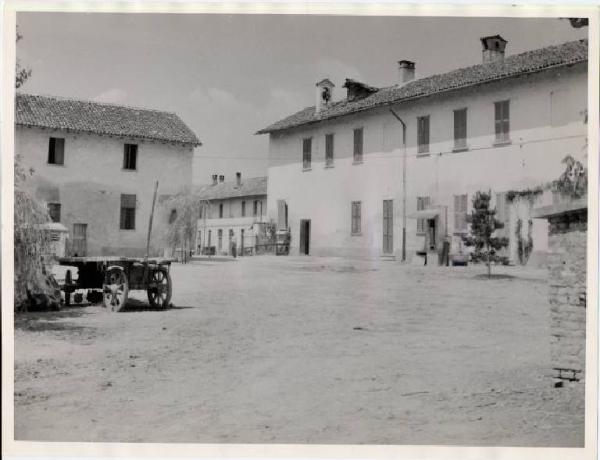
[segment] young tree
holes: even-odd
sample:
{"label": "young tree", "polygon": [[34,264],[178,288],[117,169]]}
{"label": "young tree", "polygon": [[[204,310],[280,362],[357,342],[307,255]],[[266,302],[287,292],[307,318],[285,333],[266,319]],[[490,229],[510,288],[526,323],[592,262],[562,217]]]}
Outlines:
{"label": "young tree", "polygon": [[176,195],[166,202],[166,205],[171,208],[171,214],[169,218],[169,227],[166,236],[167,243],[171,248],[182,247],[182,263],[187,262],[187,255],[192,246],[196,231],[197,223],[199,216],[199,211],[200,201],[195,194],[188,190]]}
{"label": "young tree", "polygon": [[505,238],[492,237],[493,233],[498,229],[503,228],[503,223],[495,219],[496,210],[490,208],[491,192],[484,192],[478,191],[473,198],[473,210],[471,214],[467,216],[467,220],[470,224],[470,235],[465,238],[465,244],[474,246],[477,252],[481,254],[485,257],[488,270],[488,277],[491,277],[491,255],[508,244]]}

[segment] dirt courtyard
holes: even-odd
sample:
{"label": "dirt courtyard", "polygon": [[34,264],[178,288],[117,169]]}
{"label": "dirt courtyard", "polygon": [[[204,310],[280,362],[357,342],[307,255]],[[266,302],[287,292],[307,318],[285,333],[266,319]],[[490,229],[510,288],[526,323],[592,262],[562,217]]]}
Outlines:
{"label": "dirt courtyard", "polygon": [[[584,385],[553,389],[550,374],[550,329],[545,270],[498,266],[494,272],[513,275],[504,279],[479,279],[485,267],[425,267],[386,261],[367,262],[333,258],[260,256],[228,262],[202,262],[172,266],[174,308],[165,311],[153,310],[138,301],[121,313],[110,313],[99,306],[73,307],[57,313],[29,313],[15,317],[15,436],[16,440],[228,443],[419,444],[529,446],[584,446]],[[145,302],[145,292],[136,296]]]}

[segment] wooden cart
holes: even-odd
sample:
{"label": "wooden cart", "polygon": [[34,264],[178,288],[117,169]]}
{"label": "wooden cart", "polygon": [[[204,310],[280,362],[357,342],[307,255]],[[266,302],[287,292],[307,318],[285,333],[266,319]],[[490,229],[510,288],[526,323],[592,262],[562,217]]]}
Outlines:
{"label": "wooden cart", "polygon": [[87,298],[91,301],[101,295],[103,305],[111,311],[120,311],[127,302],[129,290],[147,290],[148,299],[151,306],[165,309],[169,307],[172,294],[172,284],[170,272],[171,259],[155,258],[105,257],[98,257],[66,257],[58,259],[59,265],[76,267],[78,271],[78,279],[73,281],[71,270],[67,270],[64,284],[60,286],[64,293],[66,306],[70,304],[70,298],[72,293],[77,290],[88,290]]}

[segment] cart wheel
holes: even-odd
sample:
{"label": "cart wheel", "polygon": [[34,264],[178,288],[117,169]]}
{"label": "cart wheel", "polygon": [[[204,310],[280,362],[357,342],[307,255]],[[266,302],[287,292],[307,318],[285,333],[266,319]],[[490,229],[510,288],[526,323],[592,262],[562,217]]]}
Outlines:
{"label": "cart wheel", "polygon": [[111,311],[117,312],[120,311],[127,302],[128,292],[128,283],[126,275],[124,271],[120,269],[113,268],[108,271],[105,276],[105,281],[103,285],[103,306]]}
{"label": "cart wheel", "polygon": [[167,270],[159,269],[153,271],[150,278],[147,292],[150,305],[154,307],[159,307],[165,309],[169,307],[172,294],[172,284],[170,275]]}

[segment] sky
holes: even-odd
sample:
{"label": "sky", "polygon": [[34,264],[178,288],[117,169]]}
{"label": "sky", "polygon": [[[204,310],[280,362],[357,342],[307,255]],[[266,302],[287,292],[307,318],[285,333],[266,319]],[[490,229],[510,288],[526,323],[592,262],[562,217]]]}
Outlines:
{"label": "sky", "polygon": [[85,99],[176,112],[197,135],[203,144],[195,152],[193,168],[194,183],[209,183],[211,174],[222,174],[232,181],[239,170],[245,178],[267,175],[268,135],[255,135],[256,131],[315,102],[315,83],[326,77],[335,83],[334,100],[343,98],[345,91],[342,87],[345,78],[352,78],[376,86],[388,86],[397,83],[397,60],[415,60],[417,78],[482,62],[480,36],[500,34],[508,41],[506,55],[586,37],[588,28],[573,29],[567,20],[551,19],[314,16],[304,15],[225,15],[57,13],[18,13],[17,24],[23,38],[17,45],[17,56],[24,66],[32,69],[32,76],[20,90],[28,93]]}

